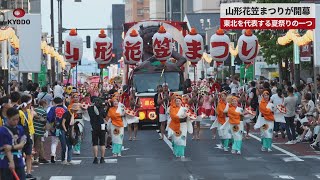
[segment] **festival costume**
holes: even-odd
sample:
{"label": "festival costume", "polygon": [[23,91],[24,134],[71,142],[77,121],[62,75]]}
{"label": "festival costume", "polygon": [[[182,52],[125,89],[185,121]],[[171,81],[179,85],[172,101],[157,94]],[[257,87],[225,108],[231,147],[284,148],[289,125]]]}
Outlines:
{"label": "festival costume", "polygon": [[188,117],[187,113],[188,109],[185,107],[177,107],[175,104],[170,107],[169,113],[170,111],[170,119],[171,119],[168,130],[168,137],[172,137],[172,144],[174,155],[177,157],[184,157],[185,153],[186,144],[187,136],[187,132],[192,133],[193,133],[193,129],[191,121]]}
{"label": "festival costume", "polygon": [[228,114],[230,126],[229,127],[231,131],[233,140],[232,146],[232,150],[234,151],[238,151],[239,154],[241,152],[242,142],[243,126],[243,122],[241,120],[240,122],[241,116],[241,112],[244,110],[241,108],[230,105],[228,109]]}
{"label": "festival costume", "polygon": [[[228,129],[227,126],[229,126],[228,118],[226,116],[224,112],[227,107],[228,109],[227,103],[221,100],[218,103],[217,109],[216,114],[217,112],[217,119],[213,124],[210,129],[217,128],[218,132],[218,134],[220,138],[222,145],[222,146],[226,148],[225,150],[227,150],[229,143],[229,142],[231,138],[231,133]],[[225,126],[227,128],[224,128]],[[223,125],[224,127],[222,127]]]}
{"label": "festival costume", "polygon": [[[23,127],[18,125],[18,126],[14,128],[10,128],[6,126],[4,126],[0,127],[0,147],[2,147],[5,145],[11,145],[13,146],[19,144],[21,140],[25,141],[26,137],[24,132]],[[0,149],[0,167],[1,171],[0,175],[0,179],[7,180],[15,179],[10,169],[9,168],[9,161],[3,149]],[[25,173],[24,168],[25,166],[23,156],[21,150],[11,150],[11,154],[12,153],[15,166],[15,170],[17,174],[20,179],[25,179]]]}
{"label": "festival costume", "polygon": [[19,110],[19,114],[21,121],[20,121],[22,126],[25,127],[26,127],[30,130],[29,131],[31,137],[35,132],[33,124],[33,117],[31,113],[31,110],[29,109],[28,108],[26,113],[21,110]]}
{"label": "festival costume", "polygon": [[[125,119],[127,122],[127,124],[139,123],[139,119],[136,107],[139,101],[139,98],[138,97],[134,97],[134,99],[131,99],[131,98],[127,99],[127,103],[128,101],[129,103],[128,102],[126,106],[125,104],[126,110],[127,111],[131,111],[131,113],[126,113]],[[134,101],[134,106],[130,106],[130,102],[131,101]],[[131,100],[129,102],[129,99]]]}
{"label": "festival costume", "polygon": [[[83,134],[84,128],[84,118],[83,116],[87,111],[88,110],[81,107],[81,109],[77,111],[78,112],[74,115],[75,125],[77,125],[79,130],[80,134]],[[74,153],[79,155],[80,153],[81,148],[82,138],[78,138],[78,141],[76,145],[74,145],[73,150],[74,148]],[[75,103],[73,98],[72,98],[68,107],[68,110],[70,110],[74,103]],[[73,92],[71,97],[75,96],[73,95],[78,95],[78,93],[77,92]]]}
{"label": "festival costume", "polygon": [[257,121],[257,122],[254,127],[256,129],[260,128],[261,132],[261,136],[262,148],[265,149],[271,149],[272,145],[272,141],[274,125],[274,115],[273,113],[274,109],[274,105],[263,98],[260,103],[259,107],[259,111],[260,111]]}
{"label": "festival costume", "polygon": [[204,110],[204,114],[208,117],[210,116],[212,107],[211,105],[212,97],[209,95],[205,95],[204,98],[203,106],[202,106]]}
{"label": "festival costume", "polygon": [[[168,110],[170,105],[169,101],[165,101],[160,105],[159,110],[159,122],[164,122],[168,120],[169,119]],[[160,93],[161,100],[164,99],[164,93]],[[170,93],[168,92],[169,94],[168,95],[170,96]]]}
{"label": "festival costume", "polygon": [[108,116],[111,120],[110,126],[112,135],[112,153],[115,154],[121,154],[122,144],[123,146],[124,130],[124,126],[126,126],[126,124],[123,120],[122,117],[123,117],[125,113],[123,104],[119,103],[118,107],[111,107],[108,112]]}
{"label": "festival costume", "polygon": [[[197,115],[197,119],[194,121],[198,122],[202,121],[202,114],[206,113],[205,112],[205,110],[202,105],[201,107],[199,103],[200,103],[201,96],[199,95],[197,95],[197,102],[191,104],[190,106],[193,112]],[[192,98],[192,94],[190,94],[190,98]]]}

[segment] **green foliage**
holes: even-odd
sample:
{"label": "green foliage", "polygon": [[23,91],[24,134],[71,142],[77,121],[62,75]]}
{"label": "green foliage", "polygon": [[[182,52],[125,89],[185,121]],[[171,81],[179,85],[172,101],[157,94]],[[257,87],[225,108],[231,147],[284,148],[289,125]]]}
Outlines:
{"label": "green foliage", "polygon": [[285,35],[280,31],[265,30],[263,31],[259,31],[257,35],[261,48],[260,50],[262,53],[266,63],[269,64],[277,64],[282,60],[287,60],[292,61],[293,59],[293,43],[288,44],[284,46],[278,44],[277,41],[278,37]]}
{"label": "green foliage", "polygon": [[[277,64],[283,60],[287,60],[292,61],[293,59],[293,43],[283,46],[279,45],[277,42],[278,37],[285,35],[286,30],[284,33],[282,30],[267,30],[263,31],[260,31],[258,35],[257,36],[259,40],[259,43],[262,48],[261,51],[264,57],[267,64]],[[299,0],[254,0],[258,3],[298,3],[301,1]]]}

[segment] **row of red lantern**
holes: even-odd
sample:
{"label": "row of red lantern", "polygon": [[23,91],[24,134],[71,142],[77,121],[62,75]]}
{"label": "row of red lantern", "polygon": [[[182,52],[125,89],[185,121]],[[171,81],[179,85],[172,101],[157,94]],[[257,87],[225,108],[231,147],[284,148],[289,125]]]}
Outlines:
{"label": "row of red lantern", "polygon": [[[174,40],[171,34],[167,32],[163,26],[160,26],[159,31],[154,34],[152,43],[154,55],[161,63],[165,63],[172,55],[173,44]],[[143,40],[139,35],[136,30],[133,30],[129,35],[125,37],[123,45],[123,55],[126,64],[136,65],[141,60],[143,49]],[[196,30],[192,28],[189,34],[184,37],[184,54],[188,61],[190,61],[192,65],[196,65],[199,60],[200,62],[204,50],[203,39],[201,35],[197,34]],[[210,39],[210,54],[213,60],[220,64],[221,64],[228,58],[230,41],[229,37],[225,35],[223,30],[219,29]],[[244,34],[240,36],[238,41],[239,57],[244,63],[249,64],[254,60],[258,52],[258,40],[256,36],[252,34],[251,30],[246,30]],[[100,66],[101,69],[112,60],[112,43],[110,38],[106,36],[106,35],[102,29],[94,44],[94,57],[96,61]],[[83,52],[83,42],[81,37],[77,36],[76,30],[71,30],[68,37],[66,38],[65,55],[66,59],[71,65],[72,68],[78,63],[82,56]]]}
{"label": "row of red lantern", "polygon": [[[246,64],[251,64],[255,59],[258,53],[258,47],[259,45],[258,40],[256,36],[252,34],[251,30],[246,30],[245,33],[240,36],[238,40],[238,45],[239,53],[238,53],[240,60],[241,60]],[[210,42],[210,54],[214,62],[215,60],[219,66],[219,64],[221,64],[228,58],[229,54],[229,50],[230,40],[228,36],[224,34],[224,30],[220,29],[211,37]]]}
{"label": "row of red lantern", "polygon": [[[66,42],[65,49],[65,60],[71,64],[71,68],[75,67],[81,59],[83,54],[83,41],[81,37],[77,35],[76,29],[72,29],[69,34],[70,35],[66,37],[65,42]],[[112,59],[112,42],[110,38],[106,36],[104,30],[101,30],[100,33],[97,38],[94,42],[93,48],[94,50],[94,57],[97,63],[99,64],[100,68],[104,68],[106,64],[110,63]]]}

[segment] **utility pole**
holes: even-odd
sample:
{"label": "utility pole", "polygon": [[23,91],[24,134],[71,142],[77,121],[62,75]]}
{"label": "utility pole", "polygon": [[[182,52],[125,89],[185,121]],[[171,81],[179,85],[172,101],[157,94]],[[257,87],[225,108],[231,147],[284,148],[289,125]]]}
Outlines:
{"label": "utility pole", "polygon": [[[62,0],[58,0],[59,13],[58,20],[58,50],[59,54],[62,54],[62,48],[63,44],[62,35],[63,31],[62,24],[63,23],[62,20]],[[58,79],[64,80],[63,79],[63,70],[60,75],[61,76],[60,79],[58,75]]]}
{"label": "utility pole", "polygon": [[[55,47],[54,46],[54,41],[55,43],[54,38],[54,3],[53,1],[55,0],[51,0],[51,17],[50,15],[51,21],[51,46]],[[51,57],[51,68],[50,72],[51,78],[48,80],[50,80],[50,84],[54,84],[53,83],[55,80],[55,61],[53,57]]]}

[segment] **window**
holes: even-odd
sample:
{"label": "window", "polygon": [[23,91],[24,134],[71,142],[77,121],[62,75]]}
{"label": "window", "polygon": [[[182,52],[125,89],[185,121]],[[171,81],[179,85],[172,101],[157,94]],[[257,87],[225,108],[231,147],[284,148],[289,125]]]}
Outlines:
{"label": "window", "polygon": [[142,9],[138,9],[137,11],[137,15],[142,16],[144,15],[144,10]]}
{"label": "window", "polygon": [[161,73],[155,72],[154,73],[136,74],[133,75],[133,83],[134,87],[136,87],[138,93],[144,93],[148,92],[155,93],[157,85],[162,84],[165,82],[168,83],[170,91],[177,91],[181,90],[181,85],[180,76],[179,72],[165,72],[163,77],[161,77]]}
{"label": "window", "polygon": [[138,3],[143,4],[144,2],[144,0],[137,0]]}

